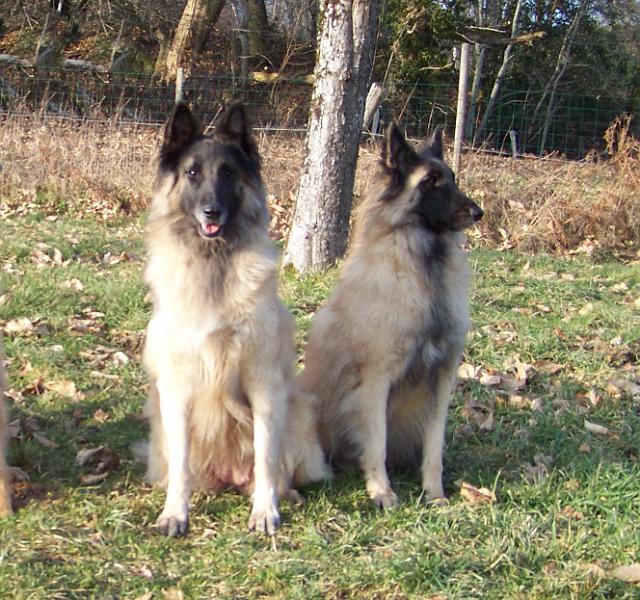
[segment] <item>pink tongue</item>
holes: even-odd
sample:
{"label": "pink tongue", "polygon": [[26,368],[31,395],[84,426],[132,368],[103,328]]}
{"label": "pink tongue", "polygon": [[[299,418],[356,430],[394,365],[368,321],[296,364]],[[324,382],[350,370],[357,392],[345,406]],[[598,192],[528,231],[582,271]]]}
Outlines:
{"label": "pink tongue", "polygon": [[203,227],[205,231],[208,235],[212,235],[216,233],[217,233],[220,228],[220,225],[212,223],[208,223],[203,225]]}

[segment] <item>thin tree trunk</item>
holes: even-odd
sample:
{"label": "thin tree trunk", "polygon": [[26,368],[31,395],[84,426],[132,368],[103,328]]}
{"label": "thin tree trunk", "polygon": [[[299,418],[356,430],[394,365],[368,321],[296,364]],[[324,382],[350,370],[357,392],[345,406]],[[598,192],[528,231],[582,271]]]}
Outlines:
{"label": "thin tree trunk", "polygon": [[[466,119],[465,130],[465,138],[471,141],[472,145],[475,143],[475,125],[477,109],[482,86],[484,62],[487,48],[486,44],[476,43],[474,47],[474,74],[470,96],[469,108]],[[482,27],[486,25],[486,7],[483,0],[477,0],[476,13],[476,25]]]}
{"label": "thin tree trunk", "polygon": [[269,25],[264,0],[247,0],[247,24],[246,24],[248,43],[248,48],[251,60],[257,65],[266,63],[268,54],[266,44],[269,29]]}
{"label": "thin tree trunk", "polygon": [[549,94],[549,100],[546,108],[539,147],[538,154],[543,154],[550,125],[551,119],[555,110],[554,103],[558,85],[565,72],[570,60],[570,52],[581,18],[586,11],[589,0],[583,0],[576,12],[573,20],[566,34],[561,48],[558,57],[554,73],[546,85],[541,98],[534,111],[533,122],[537,116],[545,98]]}
{"label": "thin tree trunk", "polygon": [[481,89],[484,61],[486,50],[486,45],[476,43],[474,47],[474,74],[470,96],[469,108],[466,119],[465,130],[465,138],[469,141],[474,139],[474,133],[476,114]]}
{"label": "thin tree trunk", "polygon": [[306,144],[306,156],[302,169],[293,222],[286,249],[285,260],[301,272],[327,267],[344,254],[347,244],[356,164],[362,129],[364,106],[372,70],[381,0],[325,0],[321,9],[322,29],[319,38],[315,75],[316,81],[311,102]]}
{"label": "thin tree trunk", "polygon": [[[486,128],[496,102],[500,88],[505,77],[511,60],[514,44],[510,43],[505,48],[501,65],[495,79],[493,87],[479,127],[476,135],[478,139],[481,139]],[[523,0],[518,0],[515,8],[512,22],[511,37],[513,40],[517,33],[520,14],[523,4]]]}
{"label": "thin tree trunk", "polygon": [[235,25],[235,30],[237,34],[240,48],[240,79],[247,81],[249,74],[249,46],[246,26],[247,16],[246,4],[238,0],[231,0],[231,6],[234,17]]}
{"label": "thin tree trunk", "polygon": [[208,32],[215,24],[224,4],[224,0],[188,0],[176,29],[171,45],[167,47],[164,61],[156,61],[156,73],[165,81],[170,81],[174,79],[178,67],[182,66],[182,62],[188,51],[196,52],[200,50],[202,45],[206,39]]}

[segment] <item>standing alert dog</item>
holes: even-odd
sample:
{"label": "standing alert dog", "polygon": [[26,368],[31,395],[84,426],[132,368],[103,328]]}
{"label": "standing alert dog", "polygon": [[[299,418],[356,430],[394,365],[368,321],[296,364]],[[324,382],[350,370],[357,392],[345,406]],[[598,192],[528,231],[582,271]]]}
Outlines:
{"label": "standing alert dog", "polygon": [[242,104],[233,104],[219,117],[212,136],[203,135],[201,126],[185,104],[179,104],[166,126],[147,229],[148,263],[145,276],[153,294],[153,312],[148,328],[143,359],[152,384],[147,409],[152,427],[148,454],[148,479],[166,484],[166,502],[156,524],[160,532],[170,536],[183,535],[188,527],[188,508],[191,489],[214,491],[232,487],[254,493],[249,528],[272,534],[279,525],[278,494],[296,496],[290,485],[292,478],[298,483],[325,478],[327,471],[311,411],[301,401],[293,399],[291,386],[295,356],[292,318],[277,296],[278,251],[268,236],[269,217],[260,171],[260,158]]}
{"label": "standing alert dog", "polygon": [[321,419],[320,427],[323,446],[332,462],[358,461],[365,474],[367,492],[376,504],[388,509],[398,503],[387,476],[387,466],[421,464],[423,489],[428,500],[443,497],[442,476],[442,456],[447,412],[469,323],[467,259],[462,249],[463,230],[482,218],[483,211],[458,189],[453,172],[443,161],[441,129],[436,131],[423,151],[415,152],[395,124],[387,132],[382,155],[382,177],[358,209],[352,244],[332,297],[315,318],[307,348],[301,386],[319,400]]}

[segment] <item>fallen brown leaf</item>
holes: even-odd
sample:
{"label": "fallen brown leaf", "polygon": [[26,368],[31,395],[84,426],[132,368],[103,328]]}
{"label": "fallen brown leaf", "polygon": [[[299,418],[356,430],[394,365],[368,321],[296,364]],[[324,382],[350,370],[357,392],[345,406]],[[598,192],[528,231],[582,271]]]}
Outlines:
{"label": "fallen brown leaf", "polygon": [[496,502],[496,496],[492,491],[484,487],[479,488],[467,482],[461,482],[460,487],[460,494],[463,499],[472,504],[490,504]]}
{"label": "fallen brown leaf", "polygon": [[100,423],[104,423],[108,420],[110,416],[107,412],[100,408],[93,412],[93,419]]}
{"label": "fallen brown leaf", "polygon": [[484,373],[480,378],[480,384],[490,387],[498,386],[501,382],[502,378],[499,375],[487,373]]}
{"label": "fallen brown leaf", "polygon": [[77,389],[76,384],[72,381],[63,380],[59,381],[49,382],[45,384],[46,389],[59,395],[70,399],[76,402],[82,401],[85,397],[85,394]]}
{"label": "fallen brown leaf", "polygon": [[578,563],[577,567],[582,570],[586,570],[589,574],[594,576],[598,578],[602,578],[606,577],[606,571],[599,565],[595,563]]}
{"label": "fallen brown leaf", "polygon": [[584,519],[584,514],[574,508],[570,506],[564,506],[560,512],[561,516],[568,520],[574,520],[578,521]]}
{"label": "fallen brown leaf", "polygon": [[606,390],[609,394],[615,397],[619,397],[626,394],[635,398],[640,397],[640,385],[629,380],[620,378],[612,379],[608,382]]}
{"label": "fallen brown leaf", "polygon": [[472,365],[468,363],[461,363],[459,367],[457,373],[459,378],[465,380],[471,379],[472,380],[477,380],[480,375],[480,367]]}
{"label": "fallen brown leaf", "polygon": [[125,365],[129,363],[130,363],[130,359],[124,352],[120,351],[116,351],[113,355],[112,359],[116,364]]}
{"label": "fallen brown leaf", "polygon": [[46,390],[46,386],[42,377],[39,377],[38,379],[21,390],[20,393],[22,396],[39,395],[43,394]]}
{"label": "fallen brown leaf", "polygon": [[530,405],[531,410],[535,412],[542,412],[544,408],[544,400],[541,398],[535,398],[531,400]]}
{"label": "fallen brown leaf", "polygon": [[522,361],[519,355],[516,355],[509,358],[505,363],[504,367],[507,372],[514,372],[516,380],[522,380],[527,381],[533,369],[533,365]]}
{"label": "fallen brown leaf", "polygon": [[584,425],[586,430],[596,435],[607,436],[611,435],[612,433],[608,428],[602,425],[585,420]]}
{"label": "fallen brown leaf", "polygon": [[119,454],[112,450],[103,446],[94,448],[86,448],[82,449],[77,452],[75,461],[77,466],[84,467],[92,467],[92,474],[98,474],[114,470],[120,465],[120,458]]}
{"label": "fallen brown leaf", "polygon": [[121,379],[119,375],[113,374],[103,373],[99,371],[90,371],[90,376],[97,379],[104,379],[112,381],[118,381]]}
{"label": "fallen brown leaf", "polygon": [[580,482],[576,479],[571,479],[567,480],[564,484],[563,488],[569,491],[577,491],[581,486]]}
{"label": "fallen brown leaf", "polygon": [[590,313],[594,310],[594,304],[590,302],[589,302],[579,309],[578,312],[581,316],[584,316]]}
{"label": "fallen brown leaf", "polygon": [[136,570],[136,574],[150,581],[153,580],[154,576],[152,569],[148,566],[147,565],[143,565],[143,566],[139,568]]}
{"label": "fallen brown leaf", "polygon": [[640,583],[640,562],[627,565],[621,566],[609,571],[608,575],[620,581],[627,583]]}
{"label": "fallen brown leaf", "polygon": [[34,332],[35,328],[31,320],[26,317],[21,317],[16,319],[11,320],[5,323],[4,328],[5,334],[10,335],[29,334]]}
{"label": "fallen brown leaf", "polygon": [[463,410],[463,414],[477,425],[480,430],[487,431],[491,431],[494,426],[494,407],[491,405],[487,405],[480,402],[476,399],[468,395],[465,399]]}
{"label": "fallen brown leaf", "polygon": [[516,394],[510,394],[508,400],[509,406],[516,409],[521,410],[525,408],[529,407],[530,400],[527,396]]}
{"label": "fallen brown leaf", "polygon": [[23,399],[23,396],[21,392],[12,388],[10,389],[5,391],[5,396],[9,398],[14,402],[17,404],[21,403]]}
{"label": "fallen brown leaf", "polygon": [[538,372],[543,373],[549,375],[554,375],[560,372],[564,368],[563,365],[551,362],[547,360],[542,359],[534,362],[533,366]]}
{"label": "fallen brown leaf", "polygon": [[70,289],[77,292],[81,292],[84,291],[84,286],[80,280],[76,278],[72,278],[63,282],[60,286],[66,289]]}
{"label": "fallen brown leaf", "polygon": [[590,408],[594,408],[598,406],[602,401],[602,397],[597,393],[595,389],[592,388],[586,392],[581,391],[576,394],[576,400],[583,406]]}
{"label": "fallen brown leaf", "polygon": [[513,393],[517,391],[521,390],[526,386],[527,380],[503,375],[500,382],[500,387],[509,393]]}
{"label": "fallen brown leaf", "polygon": [[74,317],[68,319],[69,326],[69,330],[73,333],[83,334],[88,333],[97,333],[101,331],[103,327],[102,324],[98,323],[92,319],[85,319]]}
{"label": "fallen brown leaf", "polygon": [[37,433],[33,433],[33,438],[40,444],[50,449],[55,449],[59,448],[59,444],[53,441],[41,434]]}
{"label": "fallen brown leaf", "polygon": [[46,266],[53,261],[52,260],[51,257],[40,249],[36,248],[31,252],[30,256],[33,263],[40,268]]}
{"label": "fallen brown leaf", "polygon": [[79,478],[82,485],[96,485],[102,482],[108,477],[109,473],[108,470],[104,472],[95,474],[93,473],[83,475]]}

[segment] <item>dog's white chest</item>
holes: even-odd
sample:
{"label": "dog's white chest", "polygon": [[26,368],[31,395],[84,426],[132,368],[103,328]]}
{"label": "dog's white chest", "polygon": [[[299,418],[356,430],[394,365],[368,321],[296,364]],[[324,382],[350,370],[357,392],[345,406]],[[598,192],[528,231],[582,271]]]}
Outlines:
{"label": "dog's white chest", "polygon": [[199,315],[195,318],[188,318],[173,311],[166,311],[160,310],[154,314],[148,326],[147,338],[147,344],[152,354],[162,354],[168,356],[181,356],[186,357],[198,355],[202,355],[207,340],[217,332],[225,329],[225,322],[221,315],[214,312]]}

